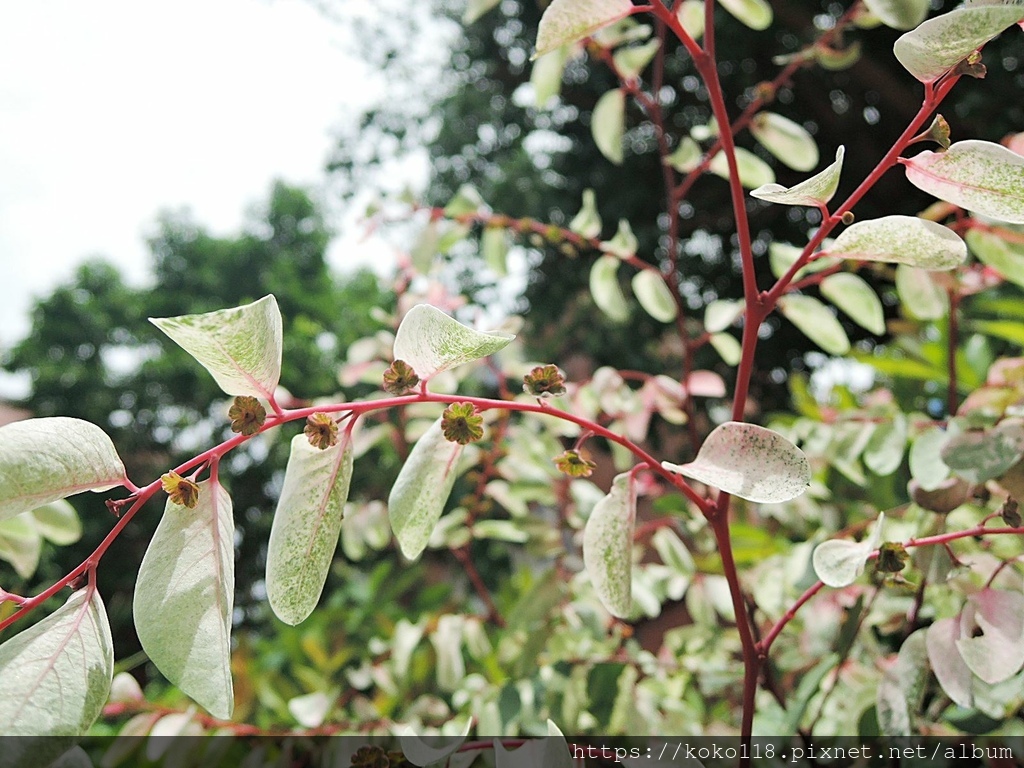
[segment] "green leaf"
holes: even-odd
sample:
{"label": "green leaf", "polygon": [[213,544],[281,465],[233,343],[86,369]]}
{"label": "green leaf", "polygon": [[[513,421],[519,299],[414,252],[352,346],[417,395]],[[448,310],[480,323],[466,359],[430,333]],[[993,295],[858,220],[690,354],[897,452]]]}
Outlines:
{"label": "green leaf", "polygon": [[234,528],[231,498],[223,487],[208,480],[201,482],[197,506],[192,509],[167,501],[163,515],[144,556],[138,575],[133,605],[136,630],[141,644],[151,660],[166,678],[217,718],[230,718],[234,704],[230,663],[232,614],[234,593]]}
{"label": "green leaf", "polygon": [[86,588],[73,593],[64,605],[49,616],[0,645],[0,719],[6,736],[75,736],[84,734],[100,714],[109,692],[113,674],[113,649],[111,633],[103,603],[96,589]]}
{"label": "green leaf", "polygon": [[773,503],[791,500],[804,493],[811,477],[810,468],[804,453],[783,436],[773,431],[756,425],[739,422],[725,422],[710,433],[698,452],[695,461],[684,465],[661,463],[666,469],[700,481],[731,494],[754,502]]}
{"label": "green leaf", "polygon": [[899,263],[927,270],[943,270],[952,268],[964,262],[967,255],[967,248],[963,240],[948,228],[934,222],[912,216],[892,215],[881,218],[855,223],[840,234],[828,249],[829,254],[842,258],[876,262]]}
{"label": "green leaf", "polygon": [[423,552],[442,513],[457,476],[458,460],[465,446],[445,440],[440,417],[414,445],[391,490],[388,503],[388,510],[391,527],[406,558],[415,559]]}
{"label": "green leaf", "polygon": [[721,4],[729,13],[746,26],[755,30],[763,30],[769,27],[773,19],[772,7],[764,0],[721,0]]}
{"label": "green leaf", "polygon": [[468,0],[467,5],[462,18],[462,22],[467,25],[473,23],[494,8],[500,4],[500,0]]}
{"label": "green leaf", "polygon": [[1004,420],[990,430],[972,430],[950,435],[940,450],[941,459],[955,474],[972,483],[982,483],[1002,475],[1019,460],[1024,452],[1024,419],[1010,418]]}
{"label": "green leaf", "polygon": [[739,300],[724,300],[720,299],[709,302],[705,308],[704,322],[705,330],[710,333],[717,333],[729,327],[743,314],[745,307],[744,302]]}
{"label": "green leaf", "polygon": [[948,314],[948,295],[932,279],[928,271],[901,264],[896,268],[895,285],[901,302],[908,315],[919,320],[937,320]]}
{"label": "green leaf", "polygon": [[623,150],[622,141],[625,131],[625,107],[626,103],[625,92],[621,89],[614,89],[602,95],[594,106],[591,117],[591,131],[596,144],[599,150],[604,157],[614,164],[621,165],[623,161]]}
{"label": "green leaf", "polygon": [[652,39],[644,44],[620,48],[613,56],[615,66],[621,76],[628,79],[638,77],[656,55],[661,45],[660,39]]}
{"label": "green leaf", "polygon": [[629,472],[615,476],[609,493],[595,505],[585,526],[583,544],[583,555],[585,567],[596,592],[609,612],[618,618],[627,618],[632,606],[632,555],[633,533],[636,511],[636,489]]}
{"label": "green leaf", "polygon": [[965,239],[969,247],[981,262],[995,270],[1007,280],[1019,286],[1024,287],[1024,254],[1014,249],[1004,240],[996,235],[979,229],[971,229],[965,234]]}
{"label": "green leaf", "polygon": [[125,484],[125,469],[109,437],[98,427],[86,421],[65,417],[46,417],[13,422],[0,428],[0,514],[0,521],[52,502],[88,490],[100,492]]}
{"label": "green leaf", "polygon": [[596,260],[591,269],[589,277],[589,283],[590,291],[595,303],[609,318],[618,323],[625,322],[629,316],[629,308],[618,280],[617,272],[621,262],[617,257],[610,255],[603,255]]}
{"label": "green leaf", "polygon": [[594,238],[600,234],[602,227],[602,222],[597,208],[594,190],[588,188],[583,191],[581,208],[569,223],[569,230],[585,238]]}
{"label": "green leaf", "polygon": [[1024,665],[1024,596],[1018,592],[986,589],[969,597],[960,618],[960,636],[955,643],[960,656],[969,669],[983,681],[991,685],[1007,680],[1018,672]]}
{"label": "green leaf", "polygon": [[812,341],[828,353],[834,355],[843,355],[850,351],[850,343],[842,326],[827,306],[815,298],[799,294],[791,294],[779,298],[778,306],[781,313]]}
{"label": "green leaf", "polygon": [[198,361],[213,377],[220,388],[230,396],[247,395],[271,399],[279,382],[282,356],[282,320],[275,296],[268,295],[252,303],[238,307],[206,313],[164,318],[148,318],[151,322]]}
{"label": "green leaf", "polygon": [[683,0],[678,5],[676,9],[676,15],[685,31],[689,34],[697,41],[702,37],[705,30],[705,13],[703,0]]}
{"label": "green leaf", "polygon": [[828,586],[838,588],[847,586],[855,581],[864,570],[869,555],[878,548],[882,540],[882,532],[884,521],[884,512],[878,518],[869,537],[863,542],[835,539],[824,542],[815,548],[812,559],[814,570],[819,580]]}
{"label": "green leaf", "polygon": [[899,30],[910,30],[922,23],[927,16],[931,0],[865,0],[865,4],[869,11],[876,16],[888,27]]}
{"label": "green leaf", "polygon": [[[769,244],[769,264],[773,275],[777,278],[781,278],[796,262],[800,256],[803,249],[787,243],[773,242]],[[836,265],[838,260],[819,254],[796,272],[794,279],[798,280],[807,275],[821,271]]]}
{"label": "green leaf", "polygon": [[888,476],[897,470],[902,462],[907,440],[907,418],[901,413],[897,413],[878,424],[865,447],[863,458],[865,465],[875,474],[880,477]]}
{"label": "green leaf", "polygon": [[76,542],[82,537],[82,524],[74,507],[67,501],[60,499],[33,510],[31,514],[34,519],[36,528],[46,539],[59,546],[65,546]]}
{"label": "green leaf", "polygon": [[[771,167],[755,154],[741,147],[737,147],[735,151],[740,181],[743,187],[751,189],[775,183],[775,176]],[[724,152],[719,152],[712,159],[708,167],[711,172],[727,180],[729,179],[728,161]]]}
{"label": "green leaf", "polygon": [[921,629],[912,633],[902,644],[895,663],[884,671],[876,692],[876,710],[882,736],[912,736],[916,732],[912,730],[912,716],[917,710],[923,696],[925,687],[930,677],[926,646],[926,629]]}
{"label": "green leaf", "polygon": [[483,230],[480,240],[481,254],[485,263],[500,277],[508,275],[507,256],[511,246],[508,231],[501,227],[488,227]]}
{"label": "green leaf", "polygon": [[630,0],[553,0],[543,13],[538,28],[535,58],[563,45],[574,43],[592,34],[601,28],[632,14],[633,5]]}
{"label": "green leaf", "polygon": [[734,366],[740,362],[742,354],[742,349],[739,343],[731,334],[724,333],[714,333],[710,335],[709,342],[727,365]]}
{"label": "green leaf", "polygon": [[38,565],[42,548],[42,538],[29,512],[12,518],[0,521],[0,558],[11,565],[20,578],[29,579],[35,572]]}
{"label": "green leaf", "polygon": [[899,62],[920,82],[933,82],[1005,29],[1024,18],[1024,7],[1018,2],[976,2],[963,5],[947,13],[928,20],[913,30],[901,36],[894,44],[894,53]]}
{"label": "green leaf", "polygon": [[565,66],[572,54],[572,46],[562,46],[536,58],[532,66],[530,81],[534,91],[535,106],[538,110],[546,107],[549,101],[560,94],[562,80]]}
{"label": "green leaf", "polygon": [[266,574],[267,595],[272,609],[281,620],[291,625],[299,624],[312,612],[320,598],[337,546],[353,468],[353,447],[348,435],[333,446],[321,450],[312,446],[304,434],[293,437],[280,498],[274,516],[268,547]]}
{"label": "green leaf", "polygon": [[812,170],[819,163],[819,151],[814,139],[801,125],[779,114],[768,112],[760,112],[753,117],[749,129],[755,139],[780,161],[793,170],[805,172]]}
{"label": "green leaf", "polygon": [[600,250],[604,253],[608,253],[623,259],[634,256],[639,246],[638,241],[632,230],[628,220],[624,219],[620,219],[618,223],[618,228],[615,235],[611,240],[600,243]]}
{"label": "green leaf", "polygon": [[1024,348],[1024,325],[1014,320],[998,320],[996,321],[972,321],[969,325],[971,330],[989,336],[1009,341]]}
{"label": "green leaf", "polygon": [[679,144],[673,152],[665,158],[665,162],[673,168],[681,173],[688,173],[696,168],[700,163],[702,153],[697,142],[688,136],[683,136],[680,140]]}
{"label": "green leaf", "polygon": [[504,348],[514,339],[514,335],[496,331],[482,332],[463,325],[435,307],[423,303],[413,307],[404,317],[396,333],[394,344],[394,358],[402,360],[410,365],[423,382],[438,373],[490,355]]}
{"label": "green leaf", "polygon": [[941,457],[941,450],[949,436],[946,431],[938,427],[930,427],[919,435],[912,444],[909,455],[909,466],[912,477],[917,481],[922,489],[926,491],[937,490],[950,474],[950,469],[943,461]]}
{"label": "green leaf", "polygon": [[446,216],[454,218],[465,215],[478,213],[481,209],[485,208],[486,204],[479,192],[473,185],[467,183],[460,186],[456,193],[449,201],[443,211]]}
{"label": "green leaf", "polygon": [[911,158],[902,160],[908,180],[920,189],[940,199],[973,212],[1011,223],[1024,223],[1024,157],[999,144],[976,140],[967,140],[952,144],[945,152],[924,151]]}
{"label": "green leaf", "polygon": [[789,205],[820,206],[831,200],[837,189],[842,168],[845,150],[844,146],[840,146],[837,151],[835,161],[819,173],[790,188],[774,183],[761,186],[751,191],[751,196],[770,202]]}
{"label": "green leaf", "polygon": [[632,280],[632,289],[642,308],[653,318],[663,323],[668,323],[674,321],[677,315],[678,309],[677,305],[661,274],[653,270],[641,270],[635,274]]}
{"label": "green leaf", "polygon": [[837,273],[824,278],[820,285],[821,293],[860,326],[878,336],[886,332],[883,306],[874,289],[859,276],[852,273]]}

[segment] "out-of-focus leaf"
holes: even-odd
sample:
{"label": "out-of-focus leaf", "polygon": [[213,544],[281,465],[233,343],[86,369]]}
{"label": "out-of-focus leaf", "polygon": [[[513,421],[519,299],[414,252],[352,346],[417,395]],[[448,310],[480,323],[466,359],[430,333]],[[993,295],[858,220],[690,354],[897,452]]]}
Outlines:
{"label": "out-of-focus leaf", "polygon": [[852,273],[837,273],[824,278],[820,285],[821,293],[856,323],[872,333],[880,335],[885,332],[884,310],[881,302],[873,288],[859,276]]}
{"label": "out-of-focus leaf", "polygon": [[947,294],[932,279],[928,271],[900,263],[896,268],[895,282],[897,293],[905,310],[910,317],[921,320],[937,320],[947,315],[949,307]]}
{"label": "out-of-focus leaf", "polygon": [[621,89],[614,89],[605,93],[599,98],[592,111],[591,120],[591,127],[592,135],[599,150],[604,157],[614,164],[619,165],[623,162],[623,150],[622,141],[625,130],[625,92]]}
{"label": "out-of-focus leaf", "polygon": [[832,355],[843,355],[850,351],[849,340],[841,324],[827,307],[814,297],[798,294],[790,294],[780,298],[778,304],[780,312],[813,342]]}
{"label": "out-of-focus leaf", "polygon": [[977,229],[971,229],[964,237],[970,249],[981,262],[995,270],[1007,280],[1019,286],[1024,287],[1024,253],[1010,247],[1006,241],[994,234]]}
{"label": "out-of-focus leaf", "polygon": [[766,0],[721,0],[721,5],[733,16],[749,28],[760,31],[768,28],[772,24],[773,16],[772,8]]}
{"label": "out-of-focus leaf", "polygon": [[633,3],[628,0],[553,0],[544,11],[538,29],[535,57],[542,55],[563,45],[570,44],[589,36],[599,29],[632,14]]}
{"label": "out-of-focus leaf", "polygon": [[[752,189],[775,183],[775,173],[769,165],[755,154],[741,147],[736,147],[735,152],[740,182],[744,188]],[[724,152],[719,152],[712,159],[708,167],[711,172],[726,180],[730,177],[727,158]]]}
{"label": "out-of-focus leaf", "polygon": [[886,26],[898,30],[911,30],[923,22],[927,15],[930,4],[929,0],[865,0],[865,4],[870,12],[879,18]]}
{"label": "out-of-focus leaf", "polygon": [[817,145],[809,133],[799,124],[778,114],[770,112],[761,112],[753,117],[749,128],[753,136],[775,157],[793,170],[807,172],[813,169],[819,163],[819,154]]}
{"label": "out-of-focus leaf", "polygon": [[672,295],[660,273],[653,270],[639,270],[632,279],[632,285],[633,291],[642,308],[653,318],[663,323],[672,322],[677,317],[678,307]]}
{"label": "out-of-focus leaf", "polygon": [[629,316],[628,304],[618,281],[617,271],[621,262],[617,257],[606,254],[597,259],[591,269],[589,279],[590,291],[596,305],[612,320],[619,323],[625,322]]}

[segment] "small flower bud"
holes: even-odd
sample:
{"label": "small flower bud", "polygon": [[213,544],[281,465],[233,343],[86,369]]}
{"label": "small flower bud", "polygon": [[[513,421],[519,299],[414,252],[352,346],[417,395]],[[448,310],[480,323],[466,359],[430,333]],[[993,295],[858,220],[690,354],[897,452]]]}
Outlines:
{"label": "small flower bud", "polygon": [[1019,510],[1018,502],[1013,497],[1008,497],[1001,507],[999,512],[1002,519],[1009,527],[1020,527],[1022,523],[1022,517]]}
{"label": "small flower bud", "polygon": [[566,393],[564,376],[554,364],[549,365],[534,367],[524,378],[524,391],[532,395],[540,397],[558,397]]}
{"label": "small flower bud", "polygon": [[322,450],[337,444],[338,438],[338,424],[329,414],[318,412],[307,417],[304,433],[312,446]]}
{"label": "small flower bud", "polygon": [[909,556],[902,544],[895,542],[886,542],[881,545],[875,567],[875,571],[879,573],[897,573],[901,571],[905,568],[905,563]]}
{"label": "small flower bud", "polygon": [[841,220],[844,225],[848,225],[853,224],[855,220],[855,214],[851,211],[846,211],[841,215]]}
{"label": "small flower bud", "polygon": [[254,396],[236,396],[227,414],[231,420],[231,430],[242,435],[251,435],[256,434],[266,421],[266,410]]}
{"label": "small flower bud", "polygon": [[597,464],[585,458],[578,452],[574,450],[568,450],[554,459],[554,463],[559,471],[571,477],[578,478],[590,477]]}
{"label": "small flower bud", "polygon": [[171,501],[177,505],[192,509],[197,506],[199,495],[199,486],[193,481],[182,477],[172,470],[161,477],[161,484],[163,489],[168,495]]}
{"label": "small flower bud", "polygon": [[446,440],[463,445],[480,440],[483,436],[483,419],[472,403],[455,403],[448,406],[442,414],[442,431]]}
{"label": "small flower bud", "polygon": [[404,360],[395,360],[383,374],[383,387],[386,392],[395,395],[405,395],[414,389],[420,380],[414,370]]}

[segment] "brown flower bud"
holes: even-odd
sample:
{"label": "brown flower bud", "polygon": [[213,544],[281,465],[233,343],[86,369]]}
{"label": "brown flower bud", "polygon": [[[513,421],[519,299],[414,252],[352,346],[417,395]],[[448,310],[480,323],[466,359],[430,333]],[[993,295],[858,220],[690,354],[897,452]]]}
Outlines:
{"label": "brown flower bud", "polygon": [[875,571],[879,573],[897,573],[901,571],[905,568],[905,564],[909,556],[902,544],[895,542],[886,542],[881,545],[875,567]]}
{"label": "brown flower bud", "polygon": [[231,420],[231,431],[245,435],[252,435],[258,432],[266,420],[266,412],[264,407],[254,396],[236,396],[227,414]]}
{"label": "brown flower bud", "polygon": [[558,397],[566,393],[564,376],[554,364],[549,365],[534,367],[524,378],[524,391],[532,395],[540,397]]}
{"label": "brown flower bud", "polygon": [[304,433],[312,446],[324,450],[336,444],[338,440],[338,424],[329,414],[318,412],[307,417]]}
{"label": "brown flower bud", "polygon": [[463,445],[480,440],[483,436],[483,419],[472,403],[456,403],[448,406],[442,414],[442,431],[446,440]]}
{"label": "brown flower bud", "polygon": [[420,380],[414,370],[404,360],[395,360],[383,374],[383,387],[386,392],[396,395],[405,395],[414,389]]}
{"label": "brown flower bud", "polygon": [[172,502],[190,509],[197,507],[199,495],[199,487],[194,481],[182,477],[172,470],[161,476],[161,484],[163,489],[168,495]]}

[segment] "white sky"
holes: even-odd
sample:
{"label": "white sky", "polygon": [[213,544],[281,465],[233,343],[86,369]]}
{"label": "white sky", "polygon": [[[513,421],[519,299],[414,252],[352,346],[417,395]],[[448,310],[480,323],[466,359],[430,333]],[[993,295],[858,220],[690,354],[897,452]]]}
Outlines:
{"label": "white sky", "polygon": [[322,183],[324,162],[332,145],[330,129],[371,99],[375,75],[346,54],[345,28],[324,18],[305,0],[178,0],[160,3],[135,0],[38,0],[0,3],[0,349],[27,333],[30,302],[69,278],[83,257],[99,255],[116,262],[136,283],[146,275],[148,260],[144,239],[161,209],[191,208],[196,221],[218,234],[238,231],[248,207],[265,199],[272,179],[305,184]]}

